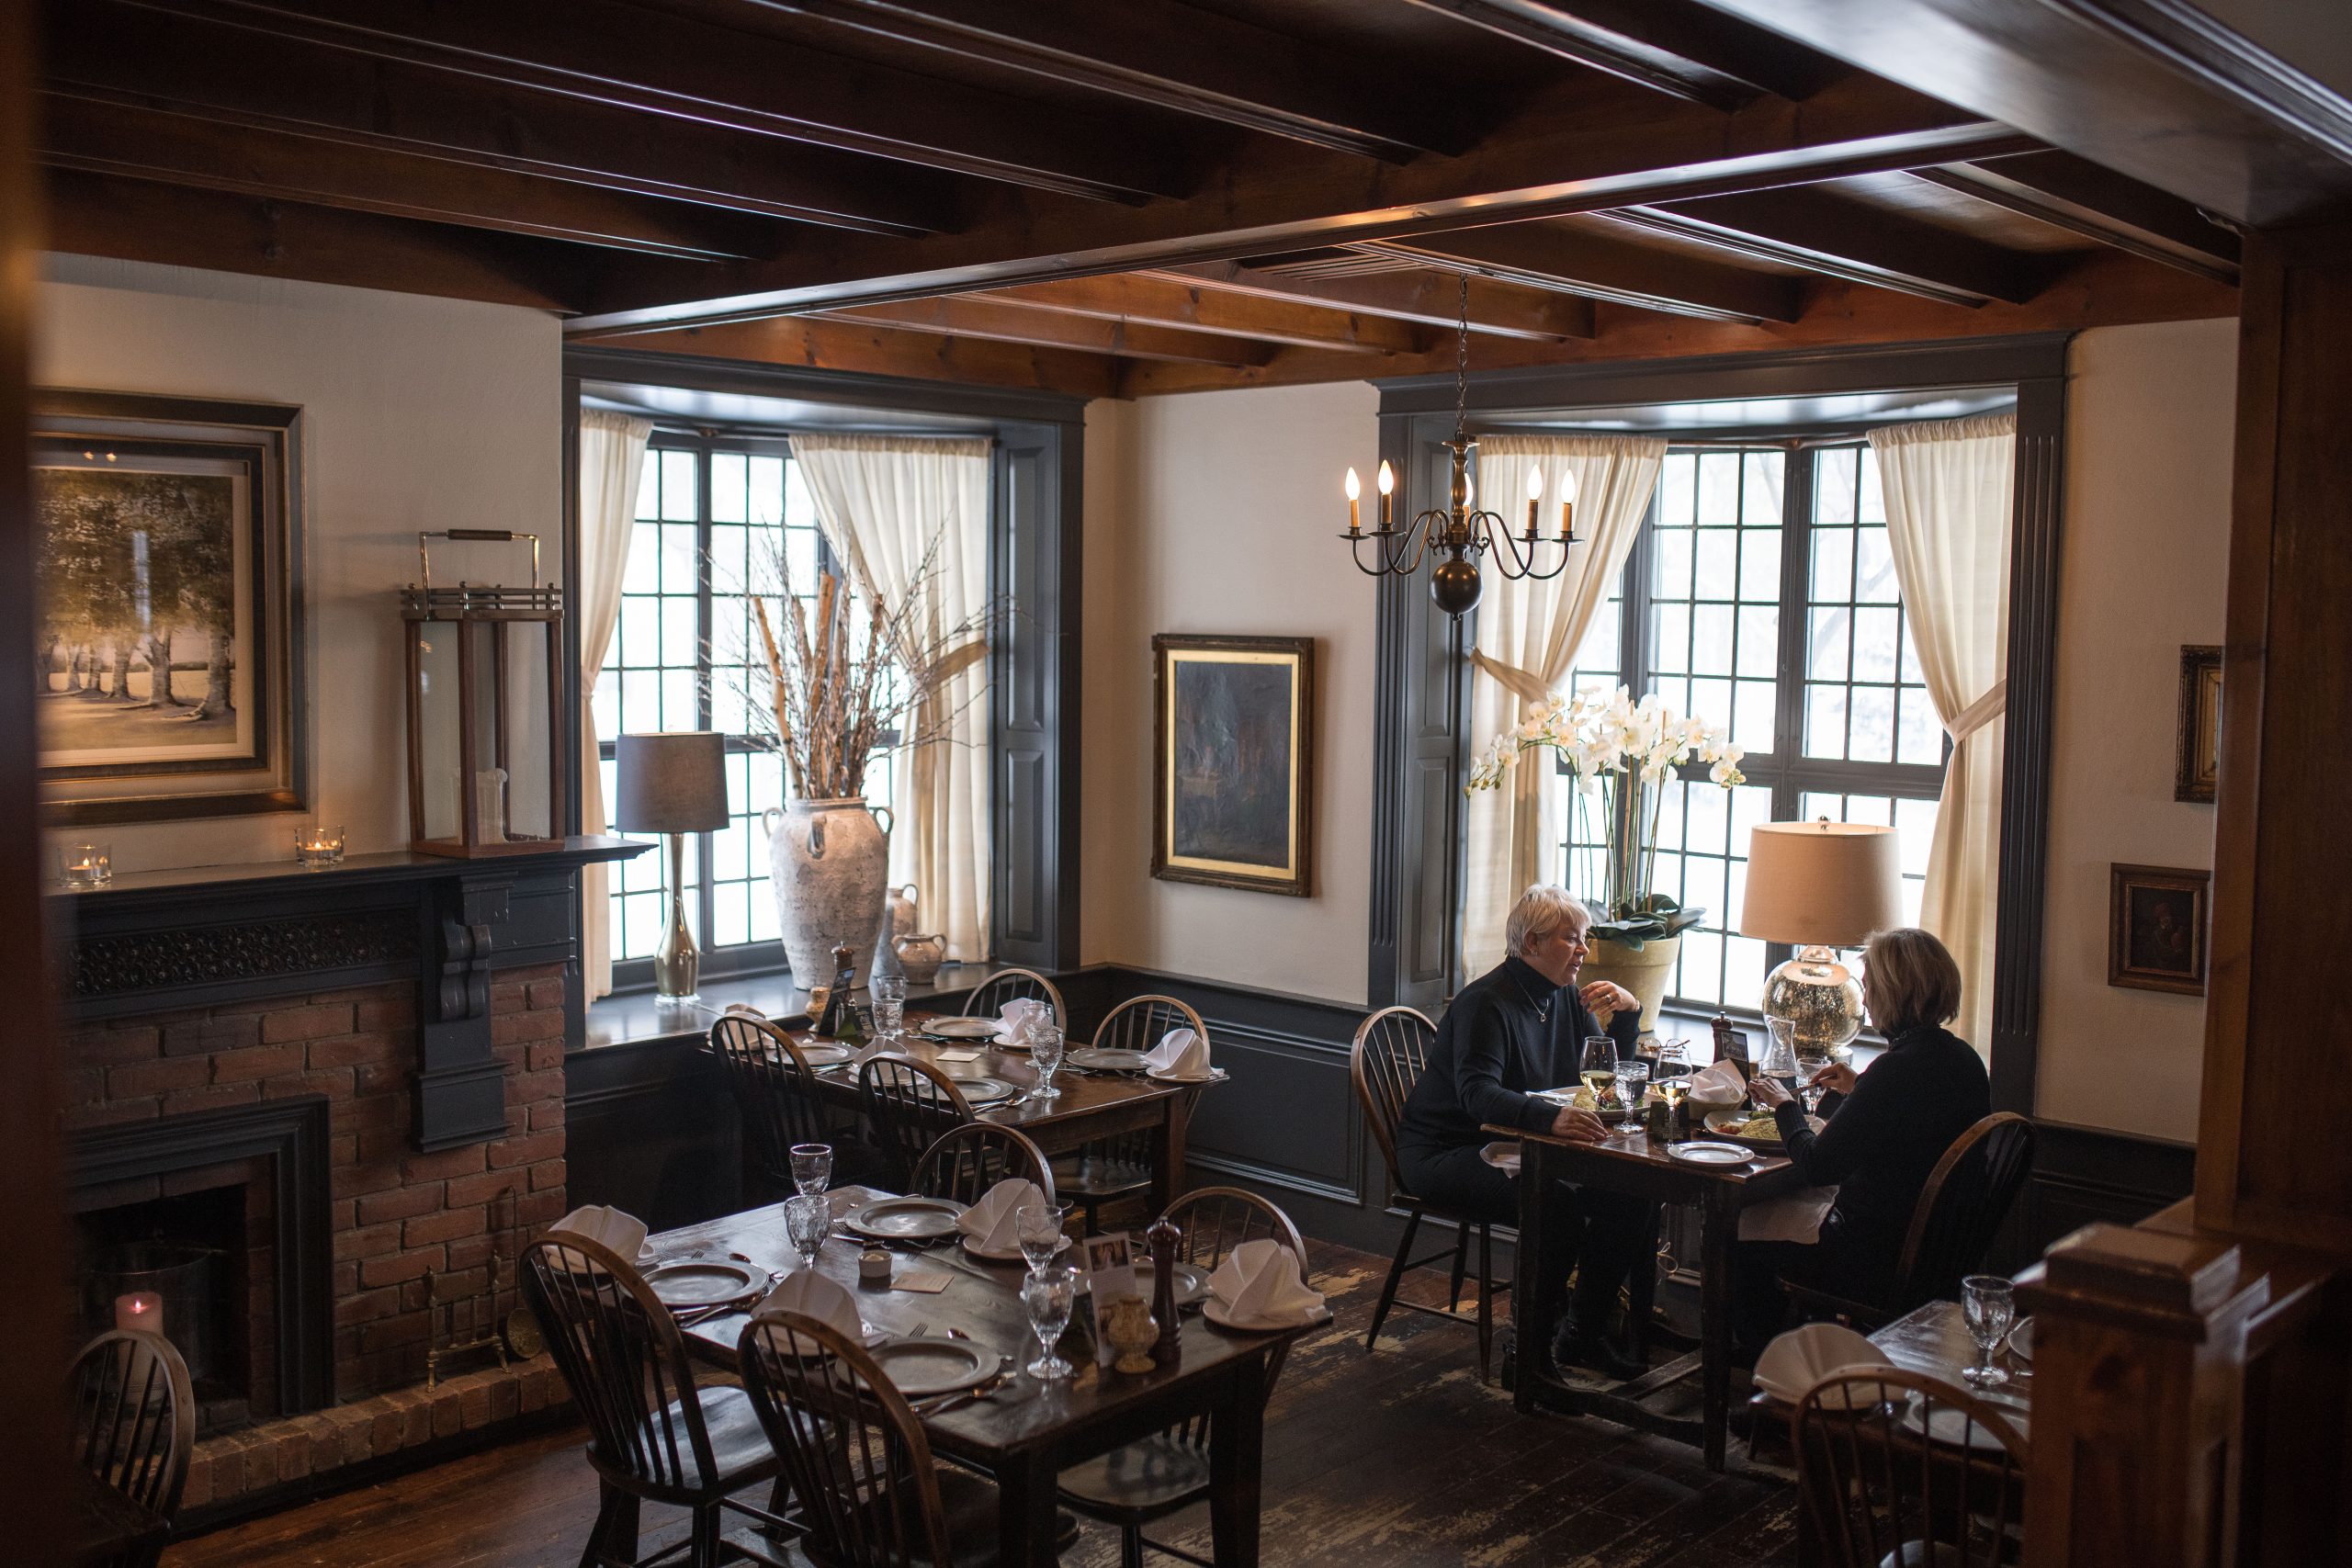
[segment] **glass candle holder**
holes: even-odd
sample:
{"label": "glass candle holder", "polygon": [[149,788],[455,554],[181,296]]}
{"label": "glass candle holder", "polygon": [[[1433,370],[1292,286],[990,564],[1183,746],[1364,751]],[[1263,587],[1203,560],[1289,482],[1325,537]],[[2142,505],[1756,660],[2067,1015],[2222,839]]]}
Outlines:
{"label": "glass candle holder", "polygon": [[304,867],[314,870],[339,864],[344,857],[345,840],[345,829],[341,826],[312,825],[298,829],[295,833],[295,847],[298,860]]}
{"label": "glass candle holder", "polygon": [[72,843],[60,848],[60,880],[68,888],[93,888],[106,886],[111,879],[110,846],[101,843]]}

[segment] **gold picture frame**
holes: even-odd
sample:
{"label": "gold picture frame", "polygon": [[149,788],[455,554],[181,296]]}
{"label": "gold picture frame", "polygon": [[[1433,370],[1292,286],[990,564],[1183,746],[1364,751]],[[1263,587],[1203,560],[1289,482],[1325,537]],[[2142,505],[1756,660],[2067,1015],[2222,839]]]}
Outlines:
{"label": "gold picture frame", "polygon": [[2111,864],[2109,985],[2202,997],[2206,985],[2210,871],[2121,864]]}
{"label": "gold picture frame", "polygon": [[2222,677],[2222,650],[2219,647],[2186,645],[2181,648],[2177,747],[2176,799],[2182,802],[2212,803],[2216,798],[2218,776],[2218,750]]}
{"label": "gold picture frame", "polygon": [[1155,637],[1153,876],[1158,879],[1299,897],[1310,896],[1313,735],[1313,639],[1162,634]]}

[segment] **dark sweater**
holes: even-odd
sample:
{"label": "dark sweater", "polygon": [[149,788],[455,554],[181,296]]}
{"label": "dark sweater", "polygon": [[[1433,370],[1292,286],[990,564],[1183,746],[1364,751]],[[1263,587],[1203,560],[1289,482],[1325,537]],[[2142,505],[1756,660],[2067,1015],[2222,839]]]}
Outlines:
{"label": "dark sweater", "polygon": [[1960,1134],[1990,1112],[1989,1078],[1981,1059],[1968,1044],[1939,1026],[1923,1025],[1897,1032],[1817,1135],[1805,1127],[1803,1103],[1793,1099],[1779,1106],[1775,1116],[1789,1156],[1810,1185],[1838,1187],[1826,1239],[1841,1249],[1857,1249],[1881,1269],[1891,1270],[1897,1262],[1915,1207],[1935,1166]]}
{"label": "dark sweater", "polygon": [[1407,1101],[1397,1130],[1399,1148],[1434,1150],[1486,1143],[1485,1124],[1507,1125],[1534,1132],[1549,1131],[1558,1107],[1532,1098],[1529,1091],[1576,1084],[1583,1039],[1607,1032],[1617,1041],[1621,1055],[1630,1055],[1639,1032],[1636,1014],[1620,1010],[1605,1032],[1572,988],[1555,987],[1524,960],[1510,957],[1459,991],[1441,1020],[1428,1066]]}

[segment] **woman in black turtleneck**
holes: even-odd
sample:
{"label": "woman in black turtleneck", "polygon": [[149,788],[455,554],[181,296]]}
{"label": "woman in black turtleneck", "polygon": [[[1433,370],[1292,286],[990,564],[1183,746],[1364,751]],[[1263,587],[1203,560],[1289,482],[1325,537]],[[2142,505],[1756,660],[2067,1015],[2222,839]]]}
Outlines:
{"label": "woman in black turtleneck", "polygon": [[1918,929],[1879,932],[1864,950],[1862,985],[1868,1015],[1888,1038],[1888,1048],[1862,1075],[1839,1063],[1825,1067],[1813,1080],[1843,1096],[1818,1135],[1809,1131],[1802,1105],[1777,1082],[1757,1077],[1750,1089],[1758,1104],[1772,1108],[1789,1157],[1810,1185],[1838,1189],[1816,1243],[1741,1243],[1736,1250],[1734,1279],[1741,1348],[1752,1355],[1780,1326],[1783,1310],[1778,1280],[1789,1278],[1859,1302],[1883,1299],[1891,1288],[1915,1207],[1935,1166],[1960,1134],[1991,1111],[1988,1074],[1974,1050],[1942,1026],[1958,1014],[1962,980],[1955,960],[1936,936]]}

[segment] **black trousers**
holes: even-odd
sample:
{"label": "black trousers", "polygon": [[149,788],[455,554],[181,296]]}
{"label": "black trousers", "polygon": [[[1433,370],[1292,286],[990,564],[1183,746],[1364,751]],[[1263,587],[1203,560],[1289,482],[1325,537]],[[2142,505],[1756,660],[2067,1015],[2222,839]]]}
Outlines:
{"label": "black trousers", "polygon": [[1732,1250],[1731,1287],[1736,1360],[1748,1366],[1770,1340],[1789,1325],[1792,1315],[1787,1297],[1781,1291],[1781,1281],[1813,1287],[1856,1302],[1875,1303],[1887,1298],[1894,1289],[1894,1260],[1886,1246],[1871,1244],[1843,1229],[1833,1212],[1815,1244],[1783,1241],[1737,1241]]}
{"label": "black trousers", "polygon": [[[1655,1257],[1657,1239],[1647,1203],[1630,1195],[1580,1188],[1561,1182],[1545,1197],[1554,1206],[1551,1231],[1556,1241],[1551,1255],[1535,1262],[1555,1279],[1577,1269],[1571,1316],[1579,1334],[1606,1335],[1617,1298],[1635,1269]],[[1443,1209],[1501,1224],[1517,1224],[1521,1202],[1518,1179],[1482,1160],[1476,1145],[1446,1149],[1404,1148],[1398,1151],[1399,1170],[1413,1195]]]}

